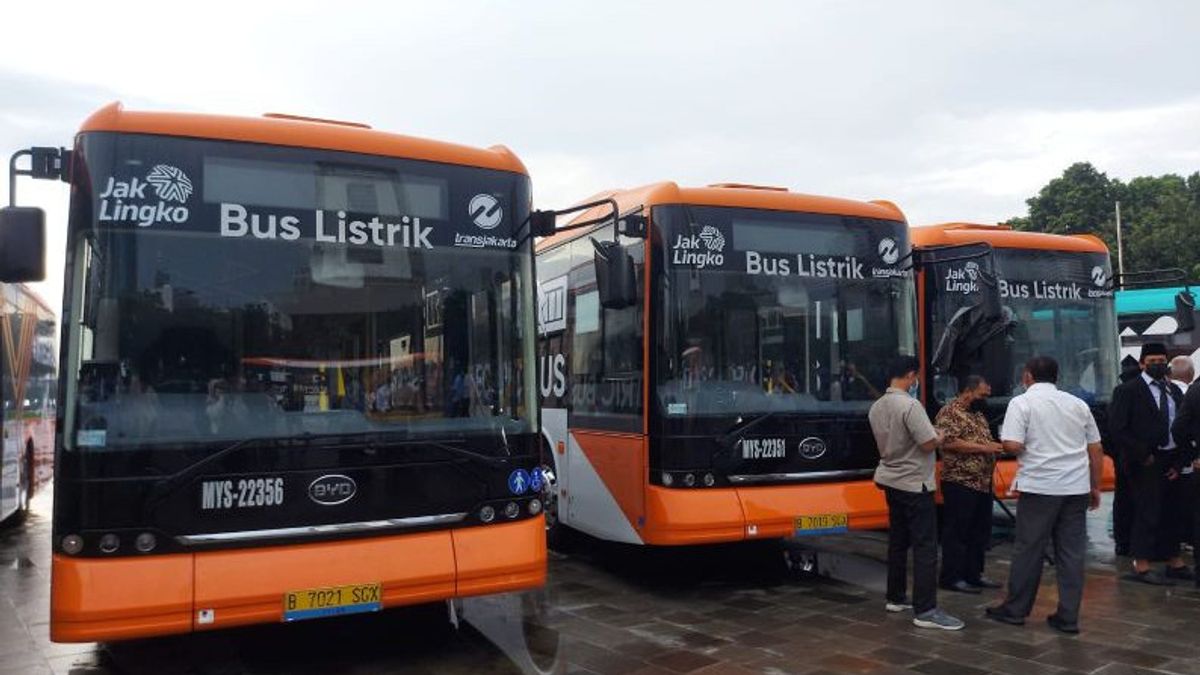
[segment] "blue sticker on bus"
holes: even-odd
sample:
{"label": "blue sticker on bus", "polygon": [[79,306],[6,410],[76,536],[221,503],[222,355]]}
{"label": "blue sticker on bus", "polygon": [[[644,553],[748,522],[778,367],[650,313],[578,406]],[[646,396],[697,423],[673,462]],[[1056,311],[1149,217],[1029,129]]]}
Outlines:
{"label": "blue sticker on bus", "polygon": [[531,480],[528,472],[523,469],[517,469],[512,472],[508,479],[508,486],[511,492],[516,495],[520,495],[525,493],[529,489]]}
{"label": "blue sticker on bus", "polygon": [[544,483],[544,477],[541,469],[536,467],[530,470],[530,480],[529,487],[531,492],[539,492],[543,489]]}

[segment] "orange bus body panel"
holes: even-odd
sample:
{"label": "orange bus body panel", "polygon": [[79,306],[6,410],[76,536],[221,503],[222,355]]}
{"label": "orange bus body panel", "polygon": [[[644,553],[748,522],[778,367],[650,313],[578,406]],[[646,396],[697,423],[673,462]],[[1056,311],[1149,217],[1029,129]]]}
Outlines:
{"label": "orange bus body panel", "polygon": [[1090,234],[1064,235],[1012,230],[1006,226],[986,225],[971,223],[944,223],[933,225],[910,227],[911,243],[913,247],[943,246],[985,242],[996,248],[1008,248],[1073,252],[1110,253],[1102,239]]}
{"label": "orange bus body panel", "polygon": [[[546,578],[546,535],[544,517],[539,517],[501,525],[451,530],[457,569],[456,597],[463,597],[520,590],[544,585]],[[536,551],[536,555],[531,557],[529,551]]]}
{"label": "orange bus body panel", "polygon": [[56,642],[85,642],[101,640],[116,640],[188,632],[192,627],[193,571],[193,555],[183,554],[114,559],[76,558],[56,554],[52,556],[51,612],[51,639]]}
{"label": "orange bus body panel", "polygon": [[640,532],[644,543],[654,545],[685,545],[706,544],[737,541],[745,539],[745,519],[736,488],[683,489],[670,489],[648,484],[646,503],[646,525]]}
{"label": "orange bus body panel", "polygon": [[575,429],[573,435],[584,455],[620,508],[632,527],[636,529],[639,521],[645,516],[645,491],[648,469],[645,439],[638,435],[581,429]]}
{"label": "orange bus body panel", "polygon": [[297,117],[243,117],[188,113],[129,111],[114,102],[92,114],[82,125],[80,132],[100,131],[189,137],[207,140],[226,140],[305,148],[323,149],[437,162],[506,171],[528,176],[527,167],[505,146],[482,149],[379,131],[364,127]]}
{"label": "orange bus body panel", "polygon": [[[710,489],[678,490],[648,486],[646,527],[641,531],[645,543],[655,545],[688,545],[789,537],[794,535],[795,519],[798,515],[847,513],[850,529],[877,529],[887,526],[887,508],[883,493],[869,479],[839,482]],[[755,527],[755,534],[750,534],[750,526]]]}
{"label": "orange bus body panel", "polygon": [[454,566],[453,549],[449,531],[286,546],[251,548],[195,554],[195,610],[214,609],[214,623],[194,626],[196,631],[283,620],[282,598],[285,592],[358,583],[382,582],[383,588],[383,605],[390,606],[437,600],[452,596],[454,589]]}
{"label": "orange bus body panel", "polygon": [[[109,641],[282,621],[283,594],[291,591],[359,583],[381,582],[384,608],[466,596],[524,589],[544,585],[546,562],[544,520],[540,517],[505,524],[348,540],[184,554],[106,559],[53,556],[51,611],[51,639],[57,642]],[[201,625],[194,622],[199,610],[214,609],[213,623]]]}
{"label": "orange bus body panel", "polygon": [[877,529],[887,526],[887,507],[884,493],[870,480],[813,483],[800,486],[767,486],[737,489],[744,510],[747,526],[754,525],[757,529],[757,538],[789,537],[794,534],[796,515],[848,514],[850,529]]}
{"label": "orange bus body panel", "polygon": [[[1012,499],[1016,494],[1010,494],[1010,490],[1016,476],[1018,461],[1014,459],[1004,459],[997,462],[993,483],[995,495],[1002,499]],[[1115,467],[1111,457],[1104,456],[1101,481],[1101,491],[1113,491],[1115,487]]]}

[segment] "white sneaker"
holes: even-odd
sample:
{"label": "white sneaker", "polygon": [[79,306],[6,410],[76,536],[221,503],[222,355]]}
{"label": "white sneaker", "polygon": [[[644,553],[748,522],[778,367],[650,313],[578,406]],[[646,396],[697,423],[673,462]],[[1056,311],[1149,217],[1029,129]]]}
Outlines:
{"label": "white sneaker", "polygon": [[959,619],[954,617],[935,607],[914,617],[913,624],[918,627],[954,631],[960,630],[965,627],[965,623]]}
{"label": "white sneaker", "polygon": [[898,613],[912,610],[913,606],[907,602],[899,602],[899,603],[888,601],[885,605],[885,610],[890,613]]}

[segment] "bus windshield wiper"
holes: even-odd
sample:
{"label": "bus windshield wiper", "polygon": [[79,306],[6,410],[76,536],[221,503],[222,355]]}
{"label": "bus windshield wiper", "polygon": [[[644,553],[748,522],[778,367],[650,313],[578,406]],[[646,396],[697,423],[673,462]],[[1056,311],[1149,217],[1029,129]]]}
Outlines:
{"label": "bus windshield wiper", "polygon": [[742,437],[752,429],[756,427],[767,419],[775,415],[777,411],[772,411],[760,414],[743,423],[744,420],[740,416],[733,426],[724,434],[719,439],[720,446],[724,449],[731,450]]}

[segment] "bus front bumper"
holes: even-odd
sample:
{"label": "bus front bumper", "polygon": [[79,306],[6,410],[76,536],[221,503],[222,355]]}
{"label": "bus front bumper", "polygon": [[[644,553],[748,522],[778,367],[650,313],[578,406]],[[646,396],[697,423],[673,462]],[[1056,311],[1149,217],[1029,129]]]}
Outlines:
{"label": "bus front bumper", "polygon": [[108,558],[77,558],[55,553],[52,560],[51,639],[56,642],[115,641],[283,620],[283,597],[286,592],[362,583],[381,583],[383,608],[533,588],[546,583],[546,548],[542,516],[510,523],[337,541],[189,553]]}
{"label": "bus front bumper", "polygon": [[672,489],[649,485],[647,492],[645,526],[641,529],[644,543],[652,545],[689,545],[791,537],[796,535],[796,517],[804,515],[847,515],[849,529],[876,529],[887,527],[887,510],[885,496],[869,479],[840,482],[723,488]]}

